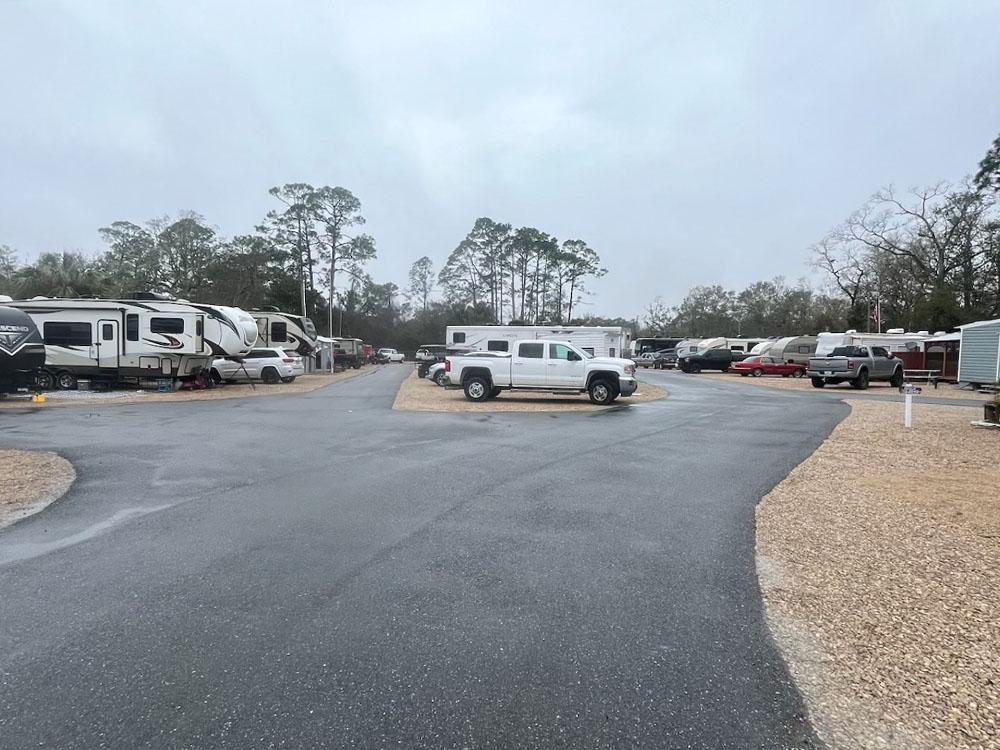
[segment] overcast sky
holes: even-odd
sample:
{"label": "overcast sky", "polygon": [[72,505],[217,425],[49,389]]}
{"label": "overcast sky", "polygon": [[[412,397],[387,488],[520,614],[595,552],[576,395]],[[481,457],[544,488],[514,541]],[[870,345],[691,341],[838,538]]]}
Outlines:
{"label": "overcast sky", "polygon": [[43,250],[100,250],[97,228],[120,218],[138,222],[181,210],[197,210],[225,236],[247,232],[272,206],[268,187],[294,181],[346,186],[360,198],[380,255],[370,270],[378,280],[404,284],[411,261],[426,254],[439,266],[480,215],[539,228],[563,239],[582,238],[598,250],[611,273],[597,283],[587,313],[636,316],[657,295],[675,304],[692,285],[718,283],[732,287],[780,274],[792,280],[807,274],[807,248],[884,184],[917,185],[970,174],[1000,129],[1000,3],[918,2],[631,3],[585,2],[203,2],[0,0],[0,240],[29,258]]}

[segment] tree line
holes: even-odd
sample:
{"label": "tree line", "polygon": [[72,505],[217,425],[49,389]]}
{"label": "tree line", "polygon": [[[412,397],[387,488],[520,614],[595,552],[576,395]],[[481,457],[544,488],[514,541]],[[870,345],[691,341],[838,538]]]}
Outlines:
{"label": "tree line", "polygon": [[729,335],[792,335],[827,330],[904,328],[908,330],[946,330],[971,321],[1000,317],[1000,135],[979,164],[975,176],[954,184],[943,181],[929,187],[902,191],[892,186],[882,189],[811,248],[809,263],[823,275],[824,289],[816,291],[803,281],[790,287],[782,278],[754,283],[737,293],[715,285],[693,288],[681,303],[670,308],[657,299],[647,309],[644,321],[647,333],[701,336]]}

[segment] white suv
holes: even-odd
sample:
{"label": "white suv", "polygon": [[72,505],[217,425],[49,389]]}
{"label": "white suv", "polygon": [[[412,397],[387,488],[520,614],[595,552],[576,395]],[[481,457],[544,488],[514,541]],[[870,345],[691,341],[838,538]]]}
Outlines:
{"label": "white suv", "polygon": [[256,380],[271,384],[280,382],[289,383],[293,382],[297,376],[304,373],[304,366],[300,357],[288,353],[282,349],[275,347],[255,348],[240,361],[228,359],[216,359],[212,366],[212,375],[216,382],[246,382]]}
{"label": "white suv", "polygon": [[405,359],[405,355],[392,348],[380,348],[377,353],[377,359],[391,363],[395,362],[402,363]]}

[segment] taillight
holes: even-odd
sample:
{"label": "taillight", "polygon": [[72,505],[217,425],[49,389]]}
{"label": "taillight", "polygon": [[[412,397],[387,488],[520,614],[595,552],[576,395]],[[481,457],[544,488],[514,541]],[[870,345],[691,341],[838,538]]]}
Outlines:
{"label": "taillight", "polygon": [[445,372],[450,372],[451,368],[451,366],[450,359],[446,358],[444,365]]}
{"label": "taillight", "polygon": [[285,363],[293,363],[295,360],[292,358],[284,358],[281,360]]}
{"label": "taillight", "polygon": [[847,362],[847,367],[848,369],[852,369],[854,368],[854,364],[852,360],[848,359]]}

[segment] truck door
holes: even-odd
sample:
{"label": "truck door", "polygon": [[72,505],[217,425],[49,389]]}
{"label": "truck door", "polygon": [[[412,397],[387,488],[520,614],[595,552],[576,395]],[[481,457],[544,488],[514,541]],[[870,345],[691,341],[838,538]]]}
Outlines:
{"label": "truck door", "polygon": [[547,386],[555,388],[582,388],[585,383],[585,365],[583,360],[567,345],[559,343],[548,343],[547,375]]}
{"label": "truck door", "polygon": [[120,330],[119,321],[112,319],[99,319],[98,325],[96,346],[98,367],[115,369],[119,368],[120,340]]}
{"label": "truck door", "polygon": [[547,385],[545,350],[545,342],[522,342],[517,345],[517,349],[512,360],[511,380],[514,387],[543,387]]}
{"label": "truck door", "polygon": [[873,375],[880,377],[886,377],[890,375],[894,366],[894,360],[889,359],[889,355],[888,350],[883,347],[874,346],[870,349],[873,360]]}

